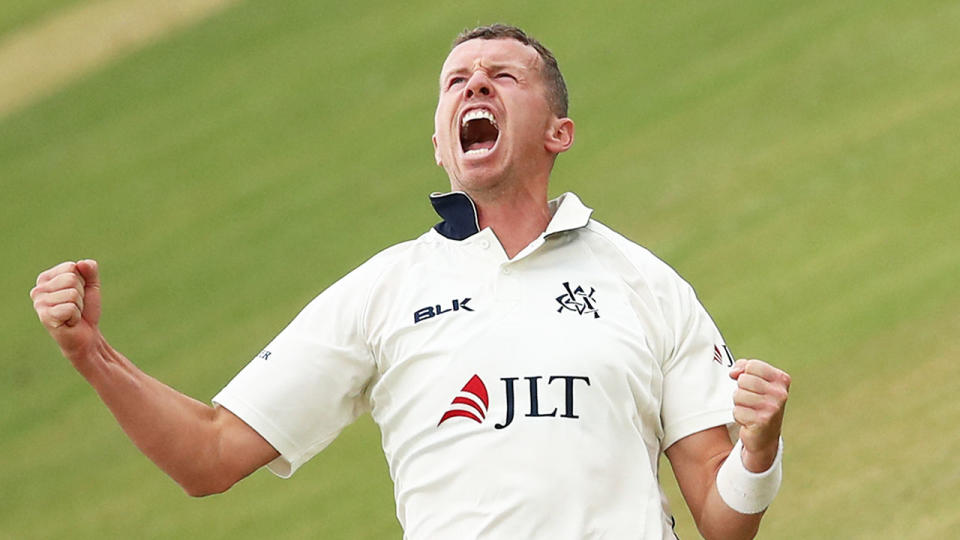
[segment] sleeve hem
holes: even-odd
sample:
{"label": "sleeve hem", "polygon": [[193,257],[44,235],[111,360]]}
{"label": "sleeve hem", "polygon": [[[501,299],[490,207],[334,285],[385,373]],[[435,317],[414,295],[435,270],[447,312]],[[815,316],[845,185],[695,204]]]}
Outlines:
{"label": "sleeve hem", "polygon": [[297,445],[284,433],[254,408],[238,397],[222,391],[213,398],[212,402],[227,409],[247,424],[259,434],[280,453],[279,457],[267,464],[267,468],[274,474],[281,478],[289,478],[304,462],[303,453],[299,451]]}
{"label": "sleeve hem", "polygon": [[726,426],[733,440],[737,432],[732,407],[704,412],[697,415],[688,417],[664,427],[664,434],[661,447],[665,450],[681,439],[692,434],[717,426]]}

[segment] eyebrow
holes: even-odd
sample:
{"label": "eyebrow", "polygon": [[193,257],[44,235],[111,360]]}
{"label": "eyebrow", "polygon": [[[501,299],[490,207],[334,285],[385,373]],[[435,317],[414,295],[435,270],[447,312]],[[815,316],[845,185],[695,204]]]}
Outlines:
{"label": "eyebrow", "polygon": [[[526,69],[527,67],[524,63],[508,60],[487,63],[484,67],[489,71],[493,72],[505,69]],[[471,67],[461,66],[449,70],[440,74],[440,81],[443,81],[454,75],[458,75],[471,72]]]}

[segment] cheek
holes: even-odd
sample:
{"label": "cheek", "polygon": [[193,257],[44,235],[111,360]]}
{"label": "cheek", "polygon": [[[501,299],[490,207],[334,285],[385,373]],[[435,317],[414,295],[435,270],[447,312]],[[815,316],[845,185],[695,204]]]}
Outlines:
{"label": "cheek", "polygon": [[448,111],[449,107],[445,105],[442,99],[438,104],[437,108],[435,112],[434,119],[435,128],[438,132],[442,129],[446,129],[446,119],[449,118],[449,113]]}
{"label": "cheek", "polygon": [[450,121],[450,112],[443,110],[438,110],[437,114],[435,117],[435,132],[440,140],[444,141],[452,137]]}
{"label": "cheek", "polygon": [[450,129],[442,126],[437,129],[436,144],[438,151],[445,153],[449,153],[450,149],[449,148],[453,138],[449,131]]}

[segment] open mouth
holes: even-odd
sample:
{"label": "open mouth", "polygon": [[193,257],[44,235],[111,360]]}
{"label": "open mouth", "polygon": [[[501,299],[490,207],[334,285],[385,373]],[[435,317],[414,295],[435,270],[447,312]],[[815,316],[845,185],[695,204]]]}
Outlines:
{"label": "open mouth", "polygon": [[499,129],[495,119],[491,112],[485,109],[473,109],[464,114],[461,120],[460,131],[460,141],[463,152],[468,155],[481,155],[490,151],[496,144],[499,134]]}

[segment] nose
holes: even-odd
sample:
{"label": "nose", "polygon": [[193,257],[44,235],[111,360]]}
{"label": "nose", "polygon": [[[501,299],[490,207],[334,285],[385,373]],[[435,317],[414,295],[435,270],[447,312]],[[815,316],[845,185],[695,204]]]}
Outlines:
{"label": "nose", "polygon": [[493,92],[489,77],[482,71],[478,70],[473,73],[467,83],[465,90],[465,94],[467,98],[471,98],[478,94],[482,96],[490,96]]}

